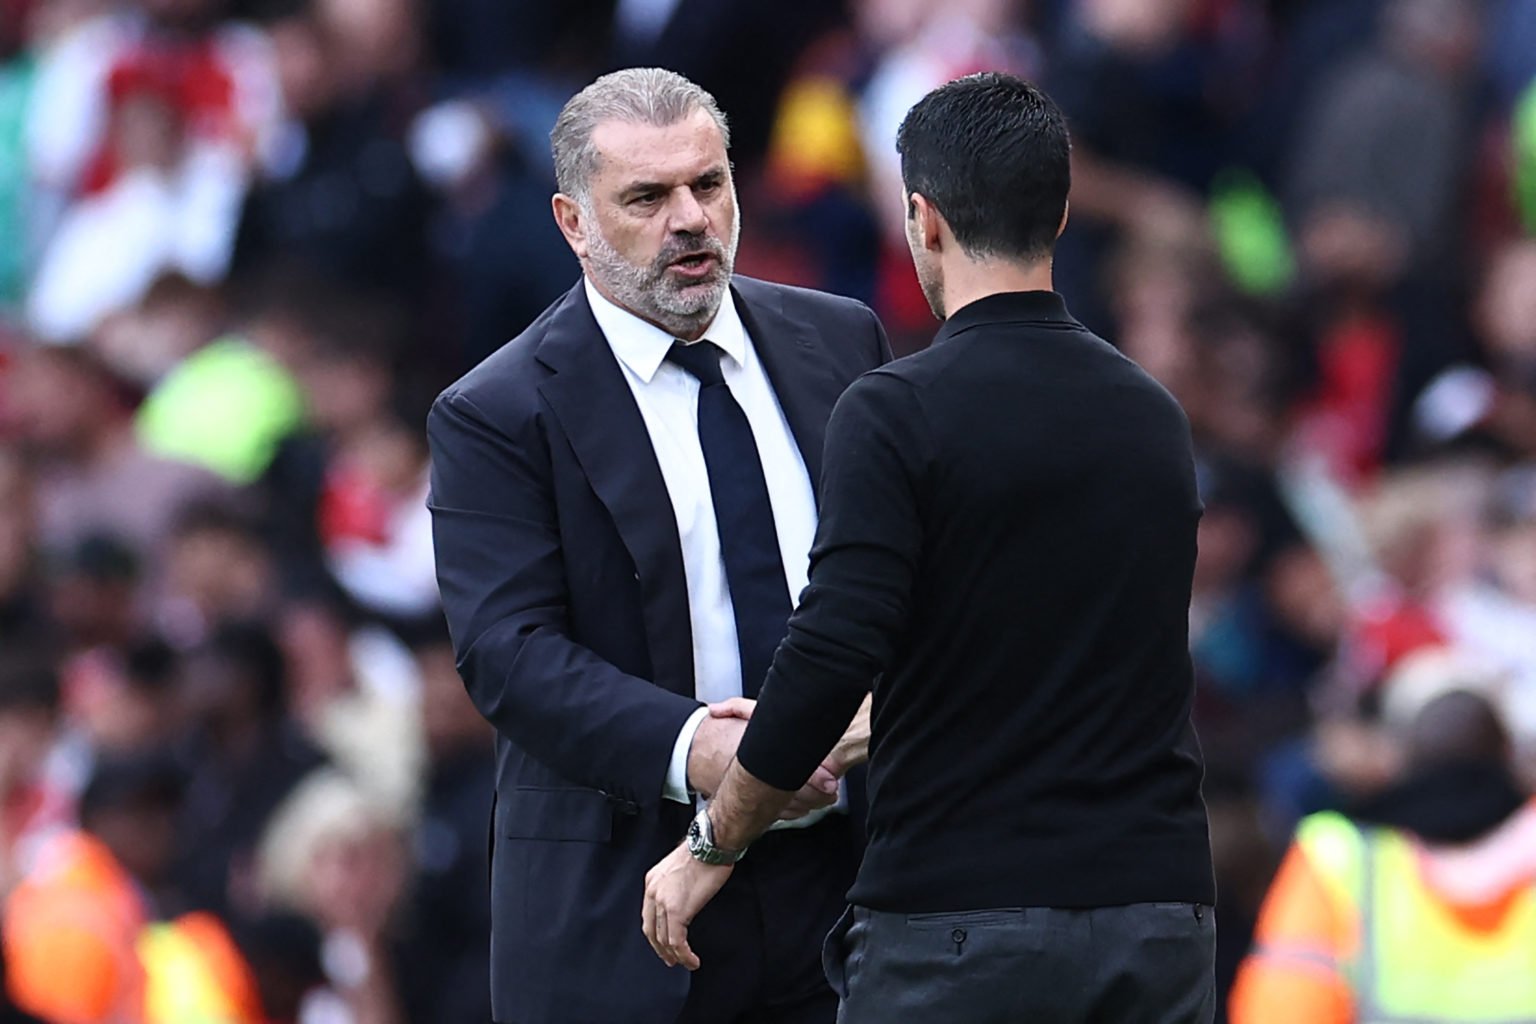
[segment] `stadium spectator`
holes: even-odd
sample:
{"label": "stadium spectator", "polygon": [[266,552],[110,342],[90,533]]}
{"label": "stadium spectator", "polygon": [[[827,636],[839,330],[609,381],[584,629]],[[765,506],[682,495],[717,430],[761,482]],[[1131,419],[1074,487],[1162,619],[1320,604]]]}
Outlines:
{"label": "stadium spectator", "polygon": [[1532,882],[1536,875],[1531,838],[1536,818],[1528,793],[1509,770],[1509,739],[1491,705],[1468,691],[1454,689],[1428,701],[1396,738],[1403,747],[1407,770],[1400,782],[1343,813],[1327,812],[1306,818],[1271,890],[1257,928],[1254,950],[1240,974],[1232,997],[1232,1024],[1302,1020],[1326,1024],[1394,1018],[1441,1019],[1515,1019],[1536,1012],[1532,967]]}
{"label": "stadium spectator", "polygon": [[[421,568],[420,433],[428,399],[521,330],[575,277],[574,260],[551,224],[548,131],[565,100],[603,70],[642,59],[694,74],[730,110],[743,233],[741,272],[865,299],[894,328],[900,352],[927,343],[929,315],[900,243],[905,210],[887,191],[904,96],[977,65],[1023,70],[1061,99],[1076,139],[1073,219],[1055,268],[1070,309],[1156,376],[1190,415],[1205,506],[1190,631],[1221,902],[1218,979],[1235,972],[1269,879],[1302,817],[1359,801],[1396,777],[1393,704],[1446,657],[1488,674],[1524,779],[1536,773],[1536,81],[1528,0],[798,0],[760,5],[668,0],[0,0],[0,663],[41,654],[59,692],[50,730],[25,711],[34,775],[7,807],[29,858],[74,818],[93,765],[166,743],[199,765],[213,747],[207,719],[182,707],[213,640],[232,621],[270,633],[284,661],[287,735],[350,773],[409,830],[407,858],[422,892],[403,896],[390,936],[431,968],[398,979],[405,1024],[441,1023],[484,979],[444,982],[487,938],[469,896],[491,805],[468,732],[462,759],[428,751],[449,670],[422,627],[438,610]],[[327,1012],[313,922],[267,917],[230,923],[278,1021]],[[256,906],[253,870],[208,856],[209,887]],[[243,828],[266,831],[272,812],[256,808]]]}

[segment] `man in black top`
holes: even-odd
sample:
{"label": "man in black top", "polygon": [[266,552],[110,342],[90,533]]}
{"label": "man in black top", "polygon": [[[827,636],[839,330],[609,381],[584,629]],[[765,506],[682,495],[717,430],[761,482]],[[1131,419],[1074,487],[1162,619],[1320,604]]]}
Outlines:
{"label": "man in black top", "polygon": [[1070,146],[1060,111],[1029,83],[986,73],[943,85],[914,106],[899,133],[911,249],[927,297],[944,324],[932,348],[864,375],[840,399],[829,423],[811,576],[727,777],[681,847],[648,873],[643,928],[662,960],[697,968],[687,926],[732,871],[731,865],[826,756],[867,690],[873,685],[869,845],[844,918],[827,941],[825,961],[845,1022],[1209,1021],[1213,1014],[1214,892],[1199,750],[1189,719],[1193,688],[1186,621],[1199,515],[1188,423],[1175,401],[1137,366],[1071,318],[1051,282],[1051,250],[1066,220]]}

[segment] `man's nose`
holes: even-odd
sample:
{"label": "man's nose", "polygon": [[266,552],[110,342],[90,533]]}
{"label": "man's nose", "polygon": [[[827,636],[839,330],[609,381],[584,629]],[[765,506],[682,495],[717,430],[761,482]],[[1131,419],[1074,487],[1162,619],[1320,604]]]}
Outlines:
{"label": "man's nose", "polygon": [[703,206],[694,195],[691,189],[683,188],[676,191],[670,207],[670,219],[669,228],[673,233],[688,234],[692,235],[701,233],[708,227],[708,216]]}

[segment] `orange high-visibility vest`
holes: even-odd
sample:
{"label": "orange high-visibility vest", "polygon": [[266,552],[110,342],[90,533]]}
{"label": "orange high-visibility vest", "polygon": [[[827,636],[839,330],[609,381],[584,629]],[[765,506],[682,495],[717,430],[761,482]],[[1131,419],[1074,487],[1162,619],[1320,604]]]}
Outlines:
{"label": "orange high-visibility vest", "polygon": [[14,891],[5,909],[3,932],[11,997],[19,1007],[54,1024],[262,1024],[264,1017],[253,975],[223,925],[212,914],[190,914],[171,922],[151,923],[139,887],[102,843],[82,831],[56,838],[40,852],[39,868]]}
{"label": "orange high-visibility vest", "polygon": [[1528,885],[1508,895],[1482,927],[1471,927],[1462,911],[1446,904],[1423,880],[1414,843],[1404,834],[1391,829],[1362,829],[1338,814],[1310,816],[1303,824],[1267,900],[1249,959],[1245,962],[1231,997],[1232,1024],[1277,1024],[1294,1021],[1331,1024],[1536,1024],[1536,888]]}
{"label": "orange high-visibility vest", "polygon": [[83,831],[66,833],[47,842],[39,852],[38,867],[19,884],[6,903],[3,924],[8,986],[13,1002],[26,1011],[56,1024],[142,1024],[144,976],[134,944],[147,923],[148,909],[140,889],[103,843]]}

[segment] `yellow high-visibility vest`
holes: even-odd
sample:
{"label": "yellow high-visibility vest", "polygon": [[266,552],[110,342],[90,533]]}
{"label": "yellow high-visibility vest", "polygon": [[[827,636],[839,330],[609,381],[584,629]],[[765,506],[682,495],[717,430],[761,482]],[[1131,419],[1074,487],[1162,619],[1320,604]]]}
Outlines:
{"label": "yellow high-visibility vest", "polygon": [[233,948],[220,928],[213,932],[209,922],[198,920],[199,914],[182,919],[150,925],[141,933],[136,947],[145,973],[144,1024],[260,1024],[260,1012],[255,1006],[254,986],[242,962],[231,959]]}
{"label": "yellow high-visibility vest", "polygon": [[1536,887],[1517,894],[1497,928],[1486,932],[1469,930],[1423,881],[1409,837],[1395,830],[1358,827],[1340,814],[1311,815],[1299,828],[1297,841],[1339,905],[1353,908],[1359,917],[1359,947],[1341,966],[1355,993],[1358,1024],[1536,1024]]}

